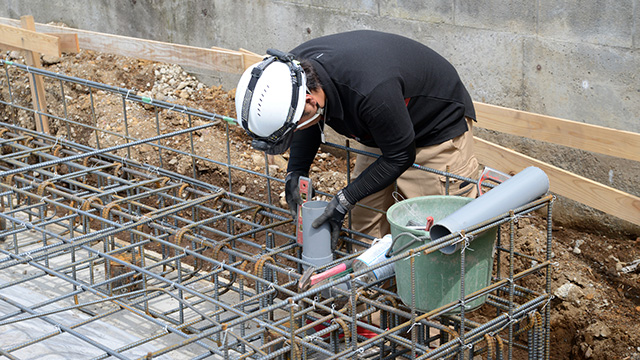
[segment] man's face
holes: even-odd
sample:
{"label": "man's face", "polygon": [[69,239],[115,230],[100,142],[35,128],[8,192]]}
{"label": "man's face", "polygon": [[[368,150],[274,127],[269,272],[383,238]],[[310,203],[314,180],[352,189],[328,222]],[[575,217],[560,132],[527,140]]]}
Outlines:
{"label": "man's face", "polygon": [[[306,94],[305,107],[301,118],[298,122],[299,125],[304,123],[315,115],[319,108],[320,108],[325,104],[320,104],[318,100],[318,93],[311,91]],[[307,128],[316,124],[321,120],[322,116],[318,116],[317,118],[301,127],[296,130],[302,130]]]}

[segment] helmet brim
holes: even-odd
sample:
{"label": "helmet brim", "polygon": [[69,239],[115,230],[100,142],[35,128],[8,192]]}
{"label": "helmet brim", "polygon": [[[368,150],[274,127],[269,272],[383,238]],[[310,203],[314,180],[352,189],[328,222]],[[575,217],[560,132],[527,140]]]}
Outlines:
{"label": "helmet brim", "polygon": [[281,136],[274,142],[266,141],[266,139],[262,139],[258,138],[252,141],[252,147],[257,150],[262,151],[269,155],[278,155],[283,153],[287,151],[290,147],[293,139],[294,133],[294,127]]}

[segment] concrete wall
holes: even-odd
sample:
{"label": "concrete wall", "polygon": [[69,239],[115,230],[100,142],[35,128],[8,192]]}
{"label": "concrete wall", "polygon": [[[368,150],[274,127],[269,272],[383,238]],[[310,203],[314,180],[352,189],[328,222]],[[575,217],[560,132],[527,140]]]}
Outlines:
{"label": "concrete wall", "polygon": [[[130,0],[4,0],[5,5],[0,8],[0,16],[14,18],[31,13],[38,22],[58,21],[82,29],[204,47],[215,46],[234,49],[243,48],[262,54],[270,47],[287,50],[306,40],[322,35],[356,29],[375,29],[402,34],[422,42],[439,52],[455,65],[475,100],[493,104],[640,133],[640,79],[636,78],[640,63],[640,0],[559,1],[555,0],[304,0],[198,0],[172,1]],[[481,136],[486,136],[582,175],[639,196],[640,166],[637,162],[620,161],[604,156],[554,147],[538,146],[517,138],[501,137],[481,132]],[[238,75],[199,73],[210,82],[232,87]],[[570,205],[566,212],[584,211]]]}

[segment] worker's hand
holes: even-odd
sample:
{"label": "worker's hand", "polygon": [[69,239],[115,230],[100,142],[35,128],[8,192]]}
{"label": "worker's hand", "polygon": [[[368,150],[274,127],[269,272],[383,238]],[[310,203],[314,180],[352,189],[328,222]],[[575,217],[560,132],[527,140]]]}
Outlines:
{"label": "worker's hand", "polygon": [[297,218],[298,206],[303,203],[303,199],[301,197],[299,189],[299,178],[302,176],[307,176],[307,173],[300,171],[294,171],[286,175],[285,182],[285,198],[290,211],[291,217]]}
{"label": "worker's hand", "polygon": [[349,203],[341,189],[329,203],[322,214],[317,218],[316,218],[312,224],[312,228],[317,228],[326,222],[330,225],[331,241],[331,246],[332,250],[335,250],[338,240],[339,235],[346,213],[356,205]]}

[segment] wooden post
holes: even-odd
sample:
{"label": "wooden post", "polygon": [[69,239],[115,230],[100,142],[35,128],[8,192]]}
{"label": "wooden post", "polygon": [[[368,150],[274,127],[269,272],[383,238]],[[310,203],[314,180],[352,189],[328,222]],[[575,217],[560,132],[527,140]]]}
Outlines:
{"label": "wooden post", "polygon": [[[39,113],[46,113],[47,109],[45,93],[42,77],[39,75],[28,74],[29,77],[30,87],[33,103],[33,107],[36,112],[34,116],[37,131],[49,134],[49,130],[48,117]],[[25,61],[28,66],[39,68],[41,67],[40,58],[40,54],[34,51],[24,50],[25,56]],[[35,23],[32,15],[21,16],[21,24],[24,29],[35,31]]]}

